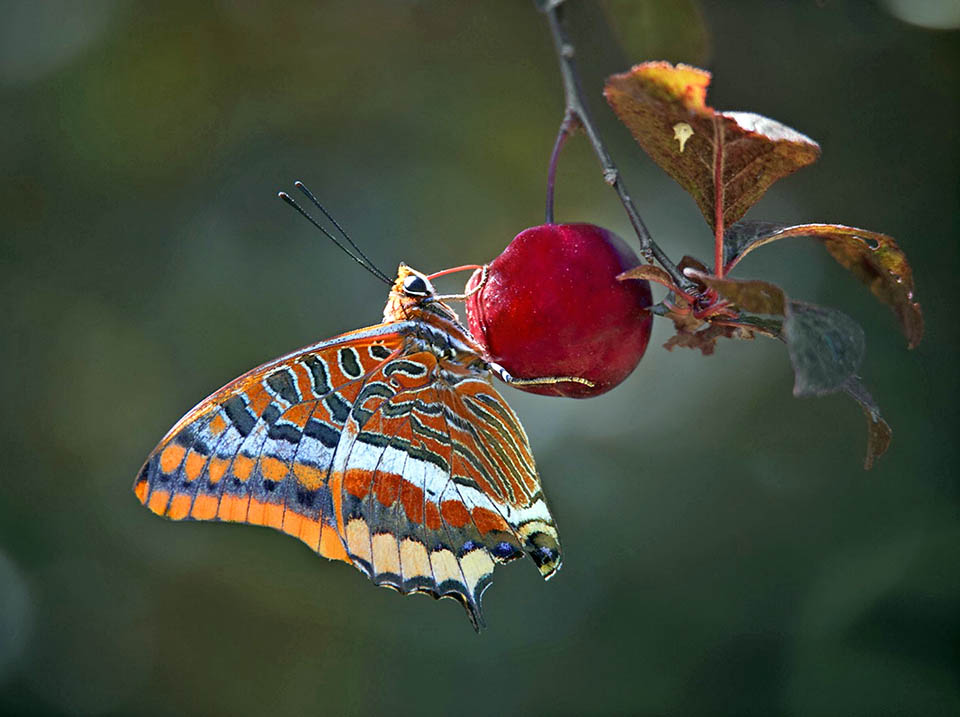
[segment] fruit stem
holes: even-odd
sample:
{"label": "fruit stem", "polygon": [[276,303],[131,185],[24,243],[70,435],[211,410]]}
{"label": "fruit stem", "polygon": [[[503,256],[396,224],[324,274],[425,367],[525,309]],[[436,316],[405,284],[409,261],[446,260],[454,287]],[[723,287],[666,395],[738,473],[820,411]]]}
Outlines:
{"label": "fruit stem", "polygon": [[562,78],[565,96],[565,113],[551,163],[548,179],[547,221],[552,223],[553,203],[553,180],[555,176],[555,165],[564,141],[563,135],[569,133],[574,123],[579,123],[583,128],[600,162],[605,181],[614,188],[640,241],[642,256],[651,264],[655,259],[671,277],[678,287],[691,294],[698,293],[695,284],[685,277],[654,241],[637,210],[618,170],[602,141],[585,104],[574,57],[575,49],[566,32],[561,18],[564,0],[540,0],[537,4],[548,20]]}
{"label": "fruit stem", "polygon": [[547,224],[554,224],[554,201],[556,172],[562,148],[568,137],[573,133],[573,128],[570,115],[566,114],[559,130],[553,149],[548,169],[546,202],[545,213],[545,219]]}

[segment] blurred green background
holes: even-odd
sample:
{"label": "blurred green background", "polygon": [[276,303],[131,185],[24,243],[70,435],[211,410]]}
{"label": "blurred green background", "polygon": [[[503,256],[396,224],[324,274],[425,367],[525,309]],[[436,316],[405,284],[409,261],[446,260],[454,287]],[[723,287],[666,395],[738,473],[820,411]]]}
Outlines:
{"label": "blurred green background", "polygon": [[[302,178],[388,273],[402,260],[424,271],[492,259],[519,230],[541,222],[546,163],[562,111],[559,78],[544,20],[528,2],[166,2],[3,2],[0,32],[0,207],[2,214],[3,497],[0,501],[0,712],[12,714],[703,714],[960,714],[960,547],[956,313],[951,304],[958,271],[958,137],[960,53],[954,2],[644,0],[608,3],[621,43],[594,5],[572,2],[570,22],[595,114],[651,231],[669,254],[711,256],[710,234],[692,200],[638,150],[599,97],[603,77],[646,58],[685,61],[714,71],[713,106],[765,113],[822,142],[822,161],[775,186],[749,216],[774,220],[843,222],[895,235],[912,260],[929,332],[917,351],[908,352],[891,315],[813,243],[787,241],[752,255],[738,273],[778,281],[795,297],[839,307],[864,323],[869,343],[863,374],[894,430],[893,447],[870,474],[861,470],[866,433],[860,409],[845,397],[795,401],[786,352],[774,342],[722,343],[714,357],[659,348],[671,332],[659,322],[645,360],[624,386],[589,402],[538,397],[503,388],[530,435],[566,551],[563,571],[545,585],[528,560],[500,570],[484,604],[491,629],[477,638],[459,606],[377,590],[353,568],[319,559],[298,543],[270,530],[231,525],[167,523],[141,508],[130,489],[140,463],[167,429],[201,397],[252,366],[307,343],[379,320],[385,289],[274,197]],[[561,164],[557,219],[599,223],[633,237],[583,138],[570,143]]]}

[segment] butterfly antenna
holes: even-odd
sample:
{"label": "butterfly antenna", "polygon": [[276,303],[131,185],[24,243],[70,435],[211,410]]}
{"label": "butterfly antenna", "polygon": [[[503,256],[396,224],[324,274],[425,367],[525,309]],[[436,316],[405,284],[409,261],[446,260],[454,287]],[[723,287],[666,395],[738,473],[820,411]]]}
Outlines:
{"label": "butterfly antenna", "polygon": [[388,279],[384,273],[376,267],[373,263],[363,252],[352,239],[345,230],[332,215],[319,201],[316,197],[301,181],[297,180],[294,184],[304,195],[308,197],[311,201],[335,227],[346,240],[354,250],[368,265],[376,270],[378,274]]}
{"label": "butterfly antenna", "polygon": [[359,256],[350,251],[341,241],[324,227],[295,201],[288,193],[282,191],[278,193],[278,197],[290,205],[351,258],[386,284],[392,286],[393,282],[363,254],[356,245],[346,234],[342,228],[330,215],[300,181],[294,184],[304,192],[334,225],[343,233],[347,240]]}

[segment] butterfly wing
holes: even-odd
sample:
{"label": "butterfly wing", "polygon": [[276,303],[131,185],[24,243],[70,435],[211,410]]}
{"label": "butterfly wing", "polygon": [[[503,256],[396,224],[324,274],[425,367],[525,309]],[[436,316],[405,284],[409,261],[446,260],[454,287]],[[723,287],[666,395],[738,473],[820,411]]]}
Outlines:
{"label": "butterfly wing", "polygon": [[560,557],[556,531],[542,495],[528,442],[517,418],[493,388],[486,374],[449,362],[440,363],[431,352],[404,354],[404,332],[412,328],[402,322],[363,329],[301,350],[254,369],[201,402],[173,428],[149,456],[135,483],[135,494],[153,512],[175,520],[219,520],[271,526],[298,538],[323,556],[353,564],[379,585],[460,600],[477,629],[483,624],[480,599],[491,578],[494,564],[530,554],[546,578],[559,567]]}
{"label": "butterfly wing", "polygon": [[345,425],[331,472],[331,483],[339,482],[346,548],[351,560],[375,582],[405,592],[424,592],[461,601],[477,630],[484,625],[480,601],[491,581],[494,565],[530,554],[544,577],[550,577],[560,566],[560,549],[556,529],[542,495],[527,437],[514,414],[492,386],[487,373],[449,362],[440,362],[432,352],[422,352],[390,360],[374,374],[360,392],[350,420]]}
{"label": "butterfly wing", "polygon": [[258,367],[218,390],[183,417],[155,448],[140,471],[134,489],[138,498],[153,512],[175,520],[220,520],[270,526],[297,537],[326,557],[350,562],[336,528],[333,499],[326,478],[339,437],[364,375],[401,347],[402,339],[397,325],[378,325],[311,346]]}

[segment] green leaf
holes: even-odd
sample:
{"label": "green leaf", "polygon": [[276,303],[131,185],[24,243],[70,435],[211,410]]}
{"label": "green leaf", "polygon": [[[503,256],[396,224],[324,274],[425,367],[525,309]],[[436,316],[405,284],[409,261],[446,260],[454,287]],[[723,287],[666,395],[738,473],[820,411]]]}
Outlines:
{"label": "green leaf", "polygon": [[877,298],[890,306],[897,317],[910,348],[916,347],[923,335],[924,325],[920,304],[914,301],[914,285],[911,267],[904,253],[893,238],[877,232],[836,224],[813,224],[789,225],[747,220],[730,226],[724,234],[724,261],[726,273],[730,271],[741,259],[755,249],[783,238],[803,236],[820,240],[833,258],[868,286]]}
{"label": "green leaf", "polygon": [[818,144],[809,138],[769,118],[747,112],[717,112],[706,104],[706,93],[711,77],[710,73],[687,65],[662,62],[648,62],[634,66],[631,71],[609,77],[603,90],[607,101],[643,149],[695,199],[708,224],[714,229],[734,223],[779,179],[816,160],[821,152]]}
{"label": "green leaf", "polygon": [[859,368],[865,352],[865,342],[863,330],[856,322],[844,313],[832,308],[794,301],[788,303],[787,318],[782,329],[795,374],[794,395],[798,397],[807,396],[821,396],[841,390]]}

